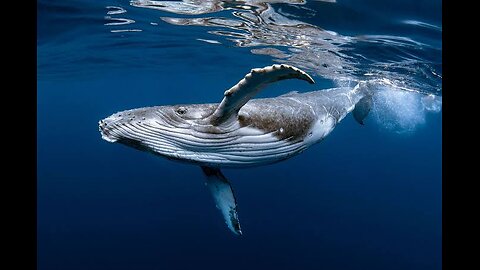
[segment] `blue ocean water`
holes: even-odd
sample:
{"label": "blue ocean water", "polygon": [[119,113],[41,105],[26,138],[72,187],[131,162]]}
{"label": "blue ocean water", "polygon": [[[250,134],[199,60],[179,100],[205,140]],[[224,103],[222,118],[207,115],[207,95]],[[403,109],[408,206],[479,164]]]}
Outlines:
{"label": "blue ocean water", "polygon": [[[103,1],[83,0],[61,1],[39,0],[37,4],[37,227],[38,269],[425,269],[441,269],[442,195],[442,41],[441,0],[371,0],[305,1],[301,0],[189,1]],[[376,97],[372,112],[361,127],[348,115],[325,140],[297,156],[277,164],[246,169],[223,169],[235,189],[243,235],[238,238],[227,229],[204,183],[204,177],[199,167],[174,162],[102,140],[98,128],[98,121],[120,110],[157,105],[220,102],[224,91],[236,83],[251,69],[284,62],[310,73],[317,83],[312,85],[299,81],[282,81],[259,93],[262,97],[276,96],[294,90],[307,92],[366,80],[390,91]]]}

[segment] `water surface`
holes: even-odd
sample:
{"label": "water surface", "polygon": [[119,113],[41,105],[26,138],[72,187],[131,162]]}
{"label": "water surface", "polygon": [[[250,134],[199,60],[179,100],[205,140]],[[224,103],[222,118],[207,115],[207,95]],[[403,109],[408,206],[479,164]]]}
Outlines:
{"label": "water surface", "polygon": [[[441,265],[442,45],[441,1],[398,1],[394,0],[330,1],[273,0],[269,1],[106,1],[78,0],[66,2],[39,0],[37,27],[38,114],[37,118],[38,218],[38,269],[185,269],[200,268],[223,269],[440,269]],[[275,64],[284,63],[296,66],[311,74],[317,83],[313,86],[300,81],[284,81],[263,91],[259,96],[275,96],[294,90],[306,92],[368,80],[377,87],[390,90],[376,97],[374,108],[365,125],[360,127],[350,115],[323,141],[298,156],[277,164],[243,170],[227,169],[223,172],[232,182],[239,204],[239,215],[244,235],[238,238],[228,231],[205,186],[201,170],[197,167],[173,162],[102,140],[98,131],[97,121],[115,112],[131,108],[166,104],[219,102],[224,91],[240,80],[251,68]]]}

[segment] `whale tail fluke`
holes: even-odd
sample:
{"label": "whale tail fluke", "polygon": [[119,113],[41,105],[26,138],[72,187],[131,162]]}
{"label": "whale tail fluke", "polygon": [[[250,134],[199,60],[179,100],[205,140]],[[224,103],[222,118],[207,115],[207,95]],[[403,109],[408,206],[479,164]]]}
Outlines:
{"label": "whale tail fluke", "polygon": [[367,94],[367,95],[360,99],[358,103],[356,104],[352,114],[354,118],[360,125],[364,125],[364,121],[365,119],[368,115],[371,110],[373,102],[372,95]]}

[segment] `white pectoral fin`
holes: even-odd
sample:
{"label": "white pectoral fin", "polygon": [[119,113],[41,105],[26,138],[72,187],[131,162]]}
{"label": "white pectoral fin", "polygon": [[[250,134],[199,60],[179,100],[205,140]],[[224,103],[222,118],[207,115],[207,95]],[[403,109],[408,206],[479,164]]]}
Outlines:
{"label": "white pectoral fin", "polygon": [[242,106],[243,106],[255,95],[262,89],[270,84],[281,80],[290,79],[298,79],[306,81],[313,84],[314,80],[305,72],[295,67],[283,64],[277,64],[275,65],[253,69],[241,80],[237,84],[225,91],[223,99],[215,111],[209,119],[210,123],[214,125],[218,125],[224,122],[232,115],[236,115]]}
{"label": "white pectoral fin", "polygon": [[206,177],[206,183],[215,201],[217,207],[221,212],[226,223],[229,229],[234,233],[238,235],[242,235],[242,233],[238,217],[236,200],[234,195],[233,190],[229,182],[221,172],[220,169],[213,168],[204,166],[201,167]]}

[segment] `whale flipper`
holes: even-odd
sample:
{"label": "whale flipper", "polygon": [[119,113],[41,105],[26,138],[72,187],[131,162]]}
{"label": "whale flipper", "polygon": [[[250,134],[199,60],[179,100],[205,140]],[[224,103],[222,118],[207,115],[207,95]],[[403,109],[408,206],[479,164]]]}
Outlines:
{"label": "whale flipper", "polygon": [[305,72],[295,67],[283,64],[274,64],[276,65],[253,69],[241,80],[235,85],[224,92],[224,98],[218,106],[215,111],[208,119],[211,124],[218,125],[229,119],[231,115],[236,115],[242,106],[246,104],[249,100],[261,90],[270,84],[281,80],[294,78],[304,80],[312,84],[316,82]]}
{"label": "whale flipper", "polygon": [[222,173],[219,169],[203,166],[201,167],[207,179],[206,184],[213,196],[217,207],[221,212],[228,227],[232,232],[238,235],[242,235],[237,210],[237,205],[233,190],[229,182]]}
{"label": "whale flipper", "polygon": [[359,101],[355,106],[355,107],[352,114],[354,118],[360,125],[364,125],[364,120],[368,115],[371,109],[373,101],[371,95],[367,95],[362,98]]}

